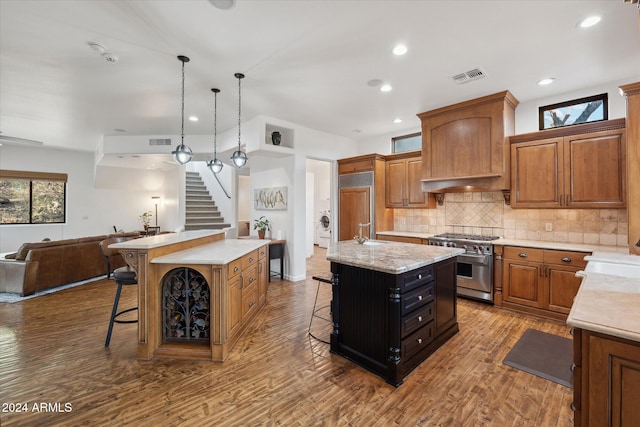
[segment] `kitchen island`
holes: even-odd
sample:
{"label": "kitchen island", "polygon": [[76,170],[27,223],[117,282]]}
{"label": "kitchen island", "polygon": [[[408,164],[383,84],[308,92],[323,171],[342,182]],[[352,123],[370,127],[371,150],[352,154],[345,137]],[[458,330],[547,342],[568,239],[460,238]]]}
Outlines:
{"label": "kitchen island", "polygon": [[268,273],[266,256],[269,240],[249,240],[225,239],[224,231],[198,230],[154,236],[110,245],[120,251],[129,265],[136,271],[138,284],[138,359],[148,360],[159,357],[224,361],[235,343],[265,303]]}
{"label": "kitchen island", "polygon": [[449,339],[458,332],[456,301],[456,256],[465,252],[461,249],[382,241],[368,241],[361,245],[353,241],[342,241],[330,244],[327,253],[333,275],[332,304],[333,328],[330,339],[330,351],[346,358],[382,377],[389,383],[395,386],[402,384],[403,378]]}

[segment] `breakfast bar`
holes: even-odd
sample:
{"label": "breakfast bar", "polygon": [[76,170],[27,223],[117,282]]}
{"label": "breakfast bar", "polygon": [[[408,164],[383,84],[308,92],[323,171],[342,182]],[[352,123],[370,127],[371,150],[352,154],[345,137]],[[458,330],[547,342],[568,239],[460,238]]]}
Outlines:
{"label": "breakfast bar", "polygon": [[139,324],[138,359],[147,360],[160,357],[224,361],[237,340],[266,302],[267,274],[267,251],[269,240],[248,240],[226,239],[223,231],[200,230],[154,236],[110,245],[122,253],[126,262],[137,272]]}
{"label": "breakfast bar", "polygon": [[327,253],[333,275],[332,294],[333,329],[330,339],[330,351],[346,358],[380,376],[395,387],[403,383],[403,378],[454,335],[458,332],[456,300],[456,256],[463,253],[463,249],[371,240],[360,244],[354,241],[343,241],[330,244]]}

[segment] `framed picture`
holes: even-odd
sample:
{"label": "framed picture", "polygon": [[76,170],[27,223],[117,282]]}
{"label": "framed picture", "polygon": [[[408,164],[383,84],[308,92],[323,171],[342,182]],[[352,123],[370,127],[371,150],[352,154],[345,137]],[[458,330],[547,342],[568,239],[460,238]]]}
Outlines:
{"label": "framed picture", "polygon": [[545,106],[539,107],[539,129],[541,130],[554,128],[590,122],[608,120],[608,95],[605,93],[597,95]]}
{"label": "framed picture", "polygon": [[288,195],[287,186],[282,187],[277,187],[254,189],[254,209],[259,210],[286,210],[288,201],[287,202]]}

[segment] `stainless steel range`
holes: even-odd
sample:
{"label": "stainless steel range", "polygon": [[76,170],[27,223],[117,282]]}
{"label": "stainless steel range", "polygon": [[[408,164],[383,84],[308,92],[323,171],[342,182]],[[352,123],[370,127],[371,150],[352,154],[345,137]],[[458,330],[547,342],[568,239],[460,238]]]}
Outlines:
{"label": "stainless steel range", "polygon": [[499,239],[499,236],[485,236],[454,233],[448,233],[433,236],[428,239],[429,245],[463,248],[465,253],[457,257],[457,283],[458,295],[488,302],[493,302],[493,245],[489,242]]}

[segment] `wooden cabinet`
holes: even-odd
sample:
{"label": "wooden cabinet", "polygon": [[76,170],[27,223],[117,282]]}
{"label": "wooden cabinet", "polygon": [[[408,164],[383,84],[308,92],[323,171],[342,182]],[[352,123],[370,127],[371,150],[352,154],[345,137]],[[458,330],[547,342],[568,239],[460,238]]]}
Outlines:
{"label": "wooden cabinet", "polygon": [[258,265],[258,292],[259,306],[262,306],[266,301],[267,286],[269,279],[269,273],[267,253],[269,250],[268,244],[259,249],[258,258],[259,258]]}
{"label": "wooden cabinet", "polygon": [[376,237],[377,240],[391,241],[398,242],[408,243],[421,244],[427,244],[426,239],[415,237],[402,236],[388,235],[382,235],[378,234]]}
{"label": "wooden cabinet", "polygon": [[382,377],[391,384],[398,386],[403,382],[403,378],[458,331],[456,304],[456,257],[419,268],[400,274],[392,274],[335,262],[331,262],[331,270],[337,280],[332,289],[332,303],[334,330],[331,335],[331,352],[345,357]]}
{"label": "wooden cabinet", "polygon": [[422,124],[422,169],[423,191],[440,191],[447,189],[471,186],[481,188],[485,191],[491,191],[509,188],[510,182],[509,155],[510,151],[505,136],[513,135],[515,127],[515,108],[519,102],[507,91],[468,101],[424,113],[418,114]]}
{"label": "wooden cabinet", "polygon": [[385,199],[386,207],[391,208],[431,208],[435,207],[435,200],[430,194],[422,191],[421,179],[422,175],[422,158],[419,151],[386,156],[385,172]]}
{"label": "wooden cabinet", "polygon": [[640,185],[636,185],[640,182],[640,138],[640,81],[619,87],[626,97],[626,115],[627,149],[627,182],[635,185],[627,185],[628,235],[628,239],[629,253],[633,254],[640,255]]}
{"label": "wooden cabinet", "polygon": [[574,425],[578,427],[601,426],[640,426],[640,348],[640,343],[600,333],[574,328],[574,400],[573,405],[575,410]]}
{"label": "wooden cabinet", "polygon": [[568,129],[556,129],[511,137],[511,207],[517,208],[625,208],[626,174],[626,144],[624,118],[593,124],[572,126]]}
{"label": "wooden cabinet", "polygon": [[252,251],[228,264],[227,269],[228,310],[227,315],[227,338],[231,338],[249,322],[266,301],[266,284],[267,280],[266,255],[268,246],[265,242],[265,245],[256,250]]}
{"label": "wooden cabinet", "polygon": [[376,231],[385,231],[393,228],[393,211],[385,207],[385,164],[384,157],[378,154],[371,154],[357,157],[338,160],[339,177],[338,216],[338,240],[349,240],[358,234],[358,224],[371,222],[371,226],[364,230],[368,238],[373,238]]}
{"label": "wooden cabinet", "polygon": [[501,298],[496,300],[496,304],[553,318],[564,319],[568,315],[581,282],[580,278],[575,277],[575,273],[585,267],[587,262],[582,259],[590,253],[544,249],[506,246],[505,247],[495,246],[502,251],[501,257],[503,266],[501,288]]}

